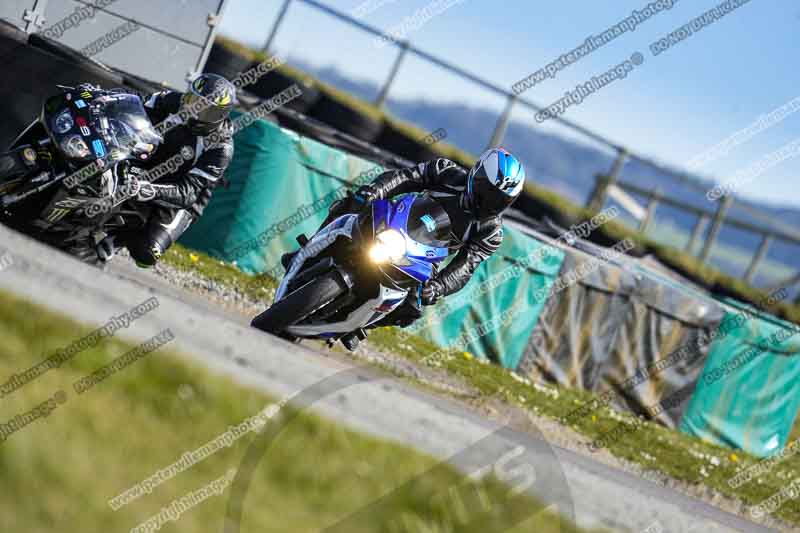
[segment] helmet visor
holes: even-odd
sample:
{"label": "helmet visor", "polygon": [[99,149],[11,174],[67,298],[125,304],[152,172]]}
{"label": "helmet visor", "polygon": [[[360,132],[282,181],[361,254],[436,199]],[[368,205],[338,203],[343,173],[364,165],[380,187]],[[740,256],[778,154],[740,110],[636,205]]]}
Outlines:
{"label": "helmet visor", "polygon": [[187,93],[183,99],[184,106],[189,113],[197,122],[205,124],[218,124],[227,118],[229,114],[230,106],[218,106],[211,100],[205,97],[191,93]]}
{"label": "helmet visor", "polygon": [[500,214],[512,204],[517,196],[509,196],[503,192],[488,179],[482,167],[479,167],[471,172],[468,178],[466,193],[467,201],[476,216],[482,219],[488,217]]}
{"label": "helmet visor", "polygon": [[475,185],[474,201],[475,211],[478,216],[482,218],[498,215],[511,205],[515,198],[511,197],[499,192],[497,188],[489,183],[485,180],[479,180]]}

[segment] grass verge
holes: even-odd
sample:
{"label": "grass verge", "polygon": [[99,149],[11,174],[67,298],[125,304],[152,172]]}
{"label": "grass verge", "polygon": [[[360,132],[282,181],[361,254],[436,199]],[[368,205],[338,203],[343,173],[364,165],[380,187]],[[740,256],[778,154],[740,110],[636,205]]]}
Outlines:
{"label": "grass verge", "polygon": [[[187,493],[200,489],[238,465],[251,436],[247,435],[114,512],[106,501],[201,446],[270,404],[269,397],[201,369],[164,347],[116,373],[79,396],[71,385],[133,347],[115,337],[106,339],[5,397],[0,418],[3,424],[62,390],[67,398],[45,417],[34,421],[0,442],[0,530],[31,533],[89,531],[128,531]],[[342,519],[437,463],[434,459],[404,447],[358,434],[303,412],[288,425],[256,469],[245,505],[242,531],[264,532],[313,531]],[[9,376],[35,364],[93,329],[0,291],[0,336],[3,342],[2,375]],[[397,531],[399,516],[416,531],[453,531],[445,493],[465,480],[451,468],[438,468],[407,489],[399,491],[387,506],[353,526],[352,531]],[[229,489],[188,509],[175,522],[165,524],[161,531],[221,531]],[[539,514],[534,525],[527,521],[508,531],[578,531],[550,515]],[[483,520],[454,528],[460,531],[502,531],[506,525],[503,514],[487,513]],[[492,478],[478,484],[493,501],[502,501],[508,489]],[[514,500],[517,513],[537,504],[528,498]],[[282,409],[269,423],[276,424],[288,412]]]}
{"label": "grass verge", "polygon": [[[639,466],[643,471],[660,473],[695,486],[707,487],[750,506],[758,504],[782,489],[791,481],[800,477],[800,456],[788,457],[765,474],[737,488],[732,488],[727,481],[742,470],[759,462],[758,458],[741,451],[735,452],[650,422],[643,422],[629,414],[604,407],[567,425],[591,441],[625,427],[622,438],[610,440],[605,449],[613,455]],[[369,342],[383,351],[423,364],[431,364],[470,385],[481,393],[480,402],[499,400],[509,405],[517,406],[562,423],[566,416],[596,397],[585,391],[535,383],[493,364],[484,363],[463,352],[453,352],[434,363],[425,362],[425,357],[439,349],[422,337],[401,335],[396,328],[380,328],[370,332]],[[193,254],[197,259],[188,265],[202,276],[208,271],[217,276],[216,280],[231,287],[243,286],[253,290],[254,278],[231,266],[219,267],[220,260],[177,246],[165,255],[165,260],[177,266],[187,263],[174,258]],[[800,526],[800,503],[795,500],[786,503],[774,513],[775,517]],[[793,431],[790,442],[800,437],[800,424]],[[274,287],[274,282],[267,278],[268,287]]]}

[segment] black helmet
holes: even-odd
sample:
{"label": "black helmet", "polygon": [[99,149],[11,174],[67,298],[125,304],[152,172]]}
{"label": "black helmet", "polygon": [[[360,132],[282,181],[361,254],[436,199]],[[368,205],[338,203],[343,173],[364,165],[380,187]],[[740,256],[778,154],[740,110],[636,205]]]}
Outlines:
{"label": "black helmet", "polygon": [[228,117],[233,105],[237,103],[235,86],[225,78],[215,74],[202,74],[192,82],[189,89],[182,97],[182,106],[191,116],[188,122],[189,130],[196,135],[208,135],[216,130]]}
{"label": "black helmet", "polygon": [[468,174],[465,196],[465,204],[480,219],[499,214],[511,205],[520,194],[523,188],[526,174],[524,168],[517,158],[502,148],[485,151]]}

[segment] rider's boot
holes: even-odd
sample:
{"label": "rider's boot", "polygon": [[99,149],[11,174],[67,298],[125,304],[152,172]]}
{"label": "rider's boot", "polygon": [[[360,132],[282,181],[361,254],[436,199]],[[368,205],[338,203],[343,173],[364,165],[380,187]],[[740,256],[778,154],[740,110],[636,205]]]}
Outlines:
{"label": "rider's boot", "polygon": [[347,350],[352,352],[356,350],[361,340],[354,334],[350,334],[340,339],[342,343]]}
{"label": "rider's boot", "polygon": [[95,249],[99,259],[104,263],[106,263],[112,259],[116,252],[115,239],[113,235],[107,235],[97,243]]}
{"label": "rider's boot", "polygon": [[347,350],[351,351],[355,351],[359,344],[361,340],[366,339],[367,335],[366,331],[362,328],[359,329],[342,337],[340,340]]}

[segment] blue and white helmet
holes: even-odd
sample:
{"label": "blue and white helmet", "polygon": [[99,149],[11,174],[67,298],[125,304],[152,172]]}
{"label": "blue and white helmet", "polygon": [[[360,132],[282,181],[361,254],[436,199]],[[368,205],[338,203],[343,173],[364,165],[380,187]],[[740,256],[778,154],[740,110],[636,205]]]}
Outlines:
{"label": "blue and white helmet", "polygon": [[509,207],[521,193],[524,185],[526,173],[520,161],[507,151],[501,148],[485,151],[468,174],[466,193],[466,203],[480,219],[499,214]]}

